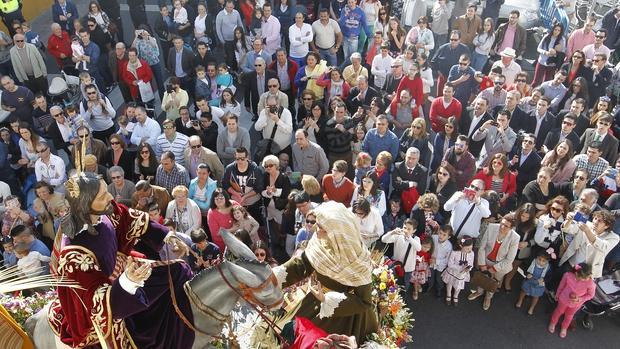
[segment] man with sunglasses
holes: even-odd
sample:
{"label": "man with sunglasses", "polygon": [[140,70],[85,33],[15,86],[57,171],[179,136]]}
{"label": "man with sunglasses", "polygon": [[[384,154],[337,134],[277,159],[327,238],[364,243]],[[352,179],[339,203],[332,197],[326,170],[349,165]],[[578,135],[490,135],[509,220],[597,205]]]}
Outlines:
{"label": "man with sunglasses", "polygon": [[464,54],[469,55],[471,54],[470,50],[465,44],[461,43],[461,32],[457,30],[453,30],[450,34],[449,42],[439,47],[436,51],[431,61],[433,69],[439,71],[439,76],[437,82],[437,95],[438,97],[442,95],[444,85],[447,81],[451,68],[459,63],[459,58]]}
{"label": "man with sunglasses", "polygon": [[488,103],[488,109],[492,110],[498,106],[504,104],[507,94],[506,86],[505,84],[506,78],[503,74],[499,74],[494,77],[493,82],[493,86],[487,88],[481,91],[478,95],[478,97],[483,97],[487,99]]}
{"label": "man with sunglasses", "polygon": [[515,131],[509,126],[510,118],[510,111],[504,110],[498,114],[496,121],[492,120],[487,121],[472,135],[472,140],[476,141],[480,141],[484,140],[484,145],[481,151],[480,156],[477,161],[478,169],[487,166],[490,159],[497,153],[506,153],[511,150],[517,138]]}
{"label": "man with sunglasses", "polygon": [[575,146],[576,150],[582,152],[580,153],[585,155],[591,143],[597,142],[601,142],[601,157],[605,159],[610,164],[615,164],[618,157],[618,147],[619,143],[618,139],[608,132],[613,122],[613,120],[610,114],[606,113],[598,119],[596,128],[590,128],[585,131],[580,140],[580,144]]}
{"label": "man with sunglasses", "polygon": [[227,166],[224,171],[224,175],[222,179],[222,188],[230,194],[232,199],[241,205],[260,223],[264,221],[261,212],[261,197],[260,193],[264,190],[264,175],[256,163],[249,158],[250,155],[247,149],[241,147],[236,149],[235,156],[235,161]]}
{"label": "man with sunglasses", "polygon": [[209,172],[215,180],[220,180],[224,173],[224,167],[217,154],[213,151],[202,145],[201,137],[194,135],[189,137],[188,144],[184,151],[184,163],[182,162],[185,167],[189,172],[191,179],[197,178],[198,174],[199,165],[205,164],[209,167]]}
{"label": "man with sunglasses", "polygon": [[592,108],[600,96],[605,96],[607,92],[607,88],[611,83],[613,72],[606,66],[609,56],[603,53],[596,53],[593,58],[591,68],[593,73],[592,78],[589,82],[588,88],[590,101],[590,107]]}
{"label": "man with sunglasses", "polygon": [[538,154],[535,148],[536,138],[533,134],[524,134],[521,146],[518,151],[515,152],[510,161],[510,171],[516,171],[517,193],[521,193],[523,189],[532,180],[536,179],[536,175],[541,166],[542,159]]}
{"label": "man with sunglasses", "polygon": [[[267,99],[269,96],[273,96],[278,99],[278,104],[282,106],[290,106],[289,101],[289,96],[285,93],[280,90],[280,84],[277,78],[273,78],[268,80],[267,84],[268,88],[268,91],[264,92],[260,97],[257,109],[259,114],[265,109]],[[288,110],[292,113],[290,109]]]}
{"label": "man with sunglasses", "polygon": [[16,34],[13,38],[15,45],[10,50],[11,61],[13,66],[13,70],[17,79],[35,93],[47,93],[48,87],[47,74],[47,70],[45,62],[40,52],[35,45],[26,42],[24,34]]}
{"label": "man with sunglasses", "polygon": [[258,119],[259,114],[258,107],[259,100],[263,93],[269,91],[268,82],[272,79],[277,79],[276,73],[270,70],[266,69],[268,61],[261,56],[256,58],[253,64],[253,69],[250,71],[242,75],[244,90],[244,102],[247,111],[253,114],[253,121],[259,120]]}
{"label": "man with sunglasses", "polygon": [[464,234],[476,239],[479,235],[481,222],[483,218],[488,218],[491,214],[488,201],[480,196],[484,192],[485,188],[484,181],[477,179],[472,181],[469,187],[455,193],[443,206],[446,211],[451,212],[450,225],[454,228],[456,237],[461,238]]}
{"label": "man with sunglasses", "polygon": [[35,173],[37,181],[44,181],[53,186],[55,191],[64,192],[64,183],[66,179],[65,163],[60,157],[51,153],[51,150],[48,144],[44,142],[40,142],[35,149],[39,157],[35,164]]}
{"label": "man with sunglasses", "polygon": [[104,95],[98,92],[96,85],[90,84],[85,87],[86,99],[83,99],[80,104],[80,114],[93,133],[93,137],[94,137],[106,143],[109,137],[115,132],[115,128],[114,119],[116,115],[116,112],[110,100]]}
{"label": "man with sunglasses", "polygon": [[569,140],[574,147],[580,143],[579,136],[574,132],[577,122],[578,116],[569,111],[563,118],[560,128],[556,128],[550,131],[545,138],[544,143],[541,150],[545,153],[555,148],[558,143],[564,140]]}
{"label": "man with sunglasses", "polygon": [[596,53],[602,53],[609,57],[611,53],[611,51],[608,47],[604,45],[604,43],[607,37],[607,31],[604,29],[598,29],[595,34],[595,39],[594,43],[589,44],[583,47],[583,51],[585,55],[587,60],[593,60]]}
{"label": "man with sunglasses", "polygon": [[107,150],[105,143],[98,139],[92,137],[91,131],[87,126],[83,125],[77,129],[77,133],[78,139],[77,143],[73,146],[71,156],[71,161],[76,161],[76,159],[82,162],[81,155],[82,157],[82,143],[85,143],[85,155],[91,154],[95,155],[97,159],[105,159],[105,154]]}
{"label": "man with sunglasses", "polygon": [[454,98],[460,101],[462,106],[466,106],[469,105],[469,101],[473,93],[475,93],[478,87],[478,84],[474,77],[476,71],[470,66],[471,60],[469,54],[464,54],[459,57],[458,64],[451,67],[448,78],[448,81],[454,85]]}

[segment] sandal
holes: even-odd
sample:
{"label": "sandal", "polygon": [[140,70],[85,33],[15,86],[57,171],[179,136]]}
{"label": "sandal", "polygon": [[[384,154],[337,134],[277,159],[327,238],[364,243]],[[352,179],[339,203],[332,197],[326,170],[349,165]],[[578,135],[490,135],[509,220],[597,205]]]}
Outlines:
{"label": "sandal", "polygon": [[519,309],[520,308],[522,307],[522,303],[517,302],[516,304],[515,302],[515,308]]}
{"label": "sandal", "polygon": [[533,308],[529,308],[527,313],[529,314],[527,315],[532,315],[534,314],[534,310]]}
{"label": "sandal", "polygon": [[452,301],[452,305],[455,307],[459,306],[458,305],[458,298],[453,298]]}
{"label": "sandal", "polygon": [[567,329],[561,329],[560,334],[559,332],[559,337],[561,338],[565,338],[567,335]]}
{"label": "sandal", "polygon": [[445,302],[445,304],[449,306],[451,303],[451,297],[446,297]]}
{"label": "sandal", "polygon": [[548,332],[552,334],[555,332],[555,325],[550,324],[548,327]]}

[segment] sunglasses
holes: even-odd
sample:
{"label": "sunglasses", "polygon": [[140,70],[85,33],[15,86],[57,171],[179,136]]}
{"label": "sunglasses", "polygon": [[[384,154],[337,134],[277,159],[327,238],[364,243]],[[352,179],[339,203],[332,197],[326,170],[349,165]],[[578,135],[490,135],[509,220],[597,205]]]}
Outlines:
{"label": "sunglasses", "polygon": [[60,113],[57,113],[59,114],[52,114],[51,116],[55,118],[56,117],[58,117],[64,114]]}
{"label": "sunglasses", "polygon": [[38,150],[37,153],[44,153],[48,150],[50,149],[48,148],[44,148],[46,149]]}
{"label": "sunglasses", "polygon": [[450,41],[453,42],[459,41],[459,39],[452,39],[451,37]]}
{"label": "sunglasses", "polygon": [[264,167],[267,168],[271,168],[275,166],[274,164],[265,164]]}
{"label": "sunglasses", "polygon": [[316,222],[316,220],[312,220],[306,219],[306,223],[309,224],[315,224]]}
{"label": "sunglasses", "polygon": [[268,85],[269,88],[276,88],[279,86],[277,85]]}
{"label": "sunglasses", "polygon": [[303,100],[313,100],[313,98],[303,98]]}
{"label": "sunglasses", "polygon": [[569,126],[575,125],[574,124],[574,123],[566,121],[564,121],[561,123]]}
{"label": "sunglasses", "polygon": [[266,257],[266,253],[262,252],[256,252],[255,255],[257,257]]}
{"label": "sunglasses", "polygon": [[88,95],[94,95],[98,92],[94,91],[92,92],[87,92]]}
{"label": "sunglasses", "polygon": [[79,138],[84,139],[88,138],[89,134],[85,134],[87,135],[80,135]]}
{"label": "sunglasses", "polygon": [[256,64],[253,66],[258,67],[264,66],[261,64]]}
{"label": "sunglasses", "polygon": [[[527,81],[524,79],[518,79],[515,81],[519,82],[523,82],[523,83]],[[501,80],[500,83],[501,85]]]}
{"label": "sunglasses", "polygon": [[20,42],[24,42],[24,40],[16,40],[14,41],[19,43]]}
{"label": "sunglasses", "polygon": [[561,208],[553,207],[552,205],[551,209],[552,211],[557,212],[562,212],[565,211]]}
{"label": "sunglasses", "polygon": [[151,153],[147,150],[143,150],[145,151],[141,151],[140,154],[147,154]]}
{"label": "sunglasses", "polygon": [[120,145],[120,142],[110,142],[110,145]]}

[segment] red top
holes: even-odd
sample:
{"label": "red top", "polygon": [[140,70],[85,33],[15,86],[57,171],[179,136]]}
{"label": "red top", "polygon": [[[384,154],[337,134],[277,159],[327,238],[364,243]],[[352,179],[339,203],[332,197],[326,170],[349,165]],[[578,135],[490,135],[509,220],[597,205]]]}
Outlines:
{"label": "red top", "polygon": [[140,60],[141,66],[136,70],[137,74],[137,77],[127,69],[128,62],[123,62],[121,67],[121,63],[119,60],[119,73],[121,79],[129,86],[130,92],[133,98],[137,98],[139,91],[138,85],[133,85],[134,81],[142,80],[142,81],[147,83],[151,81],[153,77],[153,74],[151,69],[147,62],[141,59]]}
{"label": "red top", "polygon": [[340,187],[336,188],[333,181],[333,174],[326,174],[322,180],[322,185],[324,193],[324,198],[326,202],[330,200],[344,204],[346,207],[350,207],[350,205],[355,188],[355,184],[349,179],[345,177],[343,182]]}
{"label": "red top", "polygon": [[396,99],[392,100],[398,104],[400,101],[400,92],[405,89],[409,90],[412,97],[415,100],[414,117],[415,119],[418,115],[418,107],[422,105],[424,102],[423,84],[421,79],[418,75],[415,79],[410,79],[408,75],[405,75],[401,80],[395,92]]}
{"label": "red top", "polygon": [[[207,215],[208,226],[214,243],[220,248],[220,251],[224,251],[226,246],[222,238],[219,233],[220,228],[228,229],[232,228],[233,224],[233,220],[232,211],[227,214],[222,213],[216,209],[209,209]],[[236,201],[230,199],[231,206],[238,205]]]}
{"label": "red top", "polygon": [[489,87],[493,87],[494,85],[494,83],[492,79],[487,76],[485,76],[482,79],[481,83],[480,81],[480,91],[482,91]]}
{"label": "red top", "polygon": [[[502,192],[508,195],[513,195],[516,191],[516,175],[511,171],[505,171],[504,178],[502,188]],[[490,171],[488,174],[484,174],[484,170],[480,170],[474,177],[472,180],[476,179],[480,179],[484,181],[486,189],[491,189],[492,185],[493,176]]]}
{"label": "red top", "polygon": [[501,246],[501,243],[498,241],[496,241],[493,248],[489,254],[487,255],[487,259],[491,260],[492,261],[496,261],[497,255]]}
{"label": "red top", "polygon": [[59,37],[53,34],[48,38],[48,42],[47,47],[48,51],[56,60],[58,65],[62,67],[62,59],[60,56],[61,53],[65,55],[65,57],[72,57],[71,40],[69,35],[66,31],[62,31],[62,37]]}
{"label": "red top", "polygon": [[254,16],[254,6],[248,1],[244,1],[239,4],[239,7],[241,14],[245,21],[245,26],[250,27],[252,20]]}
{"label": "red top", "polygon": [[454,116],[459,122],[461,115],[462,107],[460,102],[454,97],[448,106],[444,108],[443,97],[439,97],[434,99],[431,105],[429,114],[429,118],[431,122],[431,127],[434,131],[438,133],[443,131],[445,123],[440,121],[438,117],[448,118]]}

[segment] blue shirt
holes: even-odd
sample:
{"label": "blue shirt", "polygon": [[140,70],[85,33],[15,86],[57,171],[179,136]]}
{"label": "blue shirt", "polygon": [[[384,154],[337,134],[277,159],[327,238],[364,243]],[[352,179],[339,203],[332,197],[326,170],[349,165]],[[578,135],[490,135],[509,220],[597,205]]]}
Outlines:
{"label": "blue shirt", "polygon": [[176,53],[175,64],[175,76],[178,77],[183,77],[186,75],[184,71],[183,72],[182,62],[182,58],[183,50],[180,51],[182,52],[174,52]]}
{"label": "blue shirt", "polygon": [[449,72],[448,81],[452,82],[460,78],[461,76],[469,74],[469,79],[455,86],[454,98],[460,101],[462,106],[467,106],[470,96],[478,90],[479,86],[477,82],[474,77],[475,73],[474,69],[470,65],[465,70],[460,69],[460,65],[457,64],[452,67]]}
{"label": "blue shirt", "polygon": [[382,151],[388,151],[392,155],[392,159],[396,159],[398,156],[399,144],[399,140],[397,136],[391,131],[387,130],[386,134],[382,136],[378,133],[377,128],[374,128],[368,131],[363,141],[362,148],[363,151],[368,153],[372,158],[374,163],[376,156]]}
{"label": "blue shirt", "polygon": [[90,61],[87,65],[89,71],[93,72],[98,70],[98,62],[100,55],[100,48],[95,43],[91,41],[88,45],[84,46],[84,55],[89,57]]}
{"label": "blue shirt", "polygon": [[342,9],[340,18],[338,22],[340,26],[344,37],[347,38],[355,38],[360,36],[362,30],[364,30],[368,38],[373,37],[374,33],[371,33],[370,29],[368,26],[365,13],[359,6],[352,11],[347,4],[344,9]]}
{"label": "blue shirt", "polygon": [[40,240],[35,238],[30,248],[30,251],[34,251],[38,252],[42,255],[49,257],[51,255],[50,251],[46,245],[41,241]]}
{"label": "blue shirt", "polygon": [[3,251],[3,265],[6,267],[14,266],[17,264],[17,260],[16,255],[12,252]]}
{"label": "blue shirt", "polygon": [[451,43],[447,43],[439,47],[436,52],[432,59],[433,69],[438,71],[445,76],[449,76],[450,70],[454,65],[458,65],[459,59],[461,55],[466,54],[471,57],[471,52],[469,48],[465,45],[461,43],[453,49]]}

